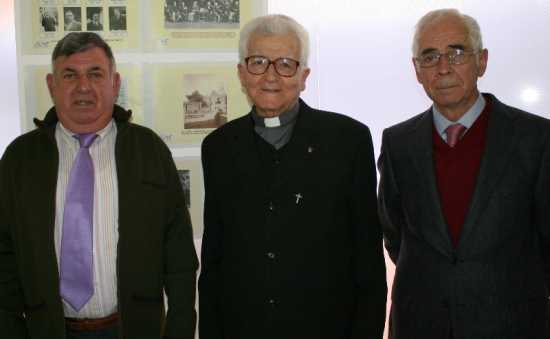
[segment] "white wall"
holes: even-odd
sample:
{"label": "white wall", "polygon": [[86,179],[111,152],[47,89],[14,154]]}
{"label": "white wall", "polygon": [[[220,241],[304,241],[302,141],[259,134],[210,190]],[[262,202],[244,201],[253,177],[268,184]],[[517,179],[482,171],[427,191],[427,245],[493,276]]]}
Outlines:
{"label": "white wall", "polygon": [[20,121],[17,76],[16,53],[15,37],[14,16],[14,9],[13,11],[14,0],[0,0],[0,73],[2,76],[0,83],[0,154],[3,154],[5,148],[13,138],[20,134]]}
{"label": "white wall", "polygon": [[312,74],[304,97],[313,105],[324,109],[333,110],[355,117],[371,127],[377,153],[383,128],[412,116],[428,108],[429,103],[421,87],[416,81],[411,60],[411,42],[415,23],[423,14],[432,9],[454,7],[476,18],[481,27],[485,45],[489,50],[489,62],[486,74],[479,83],[481,90],[491,92],[506,103],[546,116],[550,118],[550,59],[548,55],[547,37],[550,33],[550,0],[484,0],[387,0],[383,1],[343,0],[332,1],[320,0],[299,1],[293,0],[270,0],[269,8],[270,13],[282,13],[292,16],[305,25],[311,34],[312,46],[311,66]]}

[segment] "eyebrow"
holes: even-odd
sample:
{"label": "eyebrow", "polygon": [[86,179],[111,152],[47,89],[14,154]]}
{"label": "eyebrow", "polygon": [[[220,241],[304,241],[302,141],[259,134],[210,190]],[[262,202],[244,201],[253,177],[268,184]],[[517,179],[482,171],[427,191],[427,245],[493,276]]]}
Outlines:
{"label": "eyebrow", "polygon": [[427,48],[423,50],[422,49],[421,55],[423,55],[431,53],[435,51],[437,51],[437,49],[433,48]]}
{"label": "eyebrow", "polygon": [[74,69],[70,67],[66,67],[58,71],[61,73],[77,73],[77,70]]}
{"label": "eyebrow", "polygon": [[[448,49],[453,49],[464,50],[467,48],[462,44],[452,44],[447,46]],[[427,48],[423,50],[422,49],[421,55],[430,54],[428,53],[436,52],[440,52],[435,48]]]}
{"label": "eyebrow", "polygon": [[448,48],[457,49],[464,50],[467,48],[464,45],[460,44],[451,44],[453,45],[449,45]]}
{"label": "eyebrow", "polygon": [[[65,72],[78,73],[78,70],[75,69],[71,67],[67,67],[63,69],[62,68],[61,72]],[[103,69],[99,66],[94,66],[89,69],[86,70],[86,72],[103,71]]]}

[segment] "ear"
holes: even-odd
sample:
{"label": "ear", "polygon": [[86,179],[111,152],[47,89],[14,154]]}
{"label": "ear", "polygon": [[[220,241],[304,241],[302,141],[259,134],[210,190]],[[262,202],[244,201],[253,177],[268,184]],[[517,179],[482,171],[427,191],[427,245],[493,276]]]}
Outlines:
{"label": "ear", "polygon": [[116,97],[118,97],[121,84],[121,78],[119,73],[118,72],[114,72],[113,77],[113,87],[115,94],[116,92]]}
{"label": "ear", "polygon": [[50,74],[47,74],[46,79],[47,84],[50,95],[50,96],[53,100],[54,95],[54,91],[55,87],[54,80],[55,82],[54,76],[52,73],[48,73]]}
{"label": "ear", "polygon": [[300,91],[304,91],[306,87],[306,81],[310,73],[310,68],[305,68],[300,75],[301,77]]}
{"label": "ear", "polygon": [[410,60],[412,60],[413,68],[414,68],[417,80],[420,84],[421,82],[422,84],[419,72],[419,69],[417,65],[414,57]]}
{"label": "ear", "polygon": [[483,49],[479,54],[478,65],[478,77],[482,77],[484,74],[486,70],[488,62],[488,51],[487,49]]}

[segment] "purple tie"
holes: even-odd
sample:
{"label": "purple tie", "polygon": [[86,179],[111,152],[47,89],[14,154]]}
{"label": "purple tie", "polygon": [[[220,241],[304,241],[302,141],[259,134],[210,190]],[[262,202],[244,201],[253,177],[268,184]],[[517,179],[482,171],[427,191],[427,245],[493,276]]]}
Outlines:
{"label": "purple tie", "polygon": [[455,147],[455,146],[462,135],[466,128],[466,127],[458,123],[448,126],[445,131],[447,135],[447,142],[450,147]]}
{"label": "purple tie", "polygon": [[94,190],[94,169],[92,160],[89,153],[89,147],[97,136],[95,133],[75,135],[81,145],[74,162],[70,174],[66,195],[63,220],[60,265],[60,292],[63,299],[76,311],[80,311],[94,293],[93,280],[93,212]]}

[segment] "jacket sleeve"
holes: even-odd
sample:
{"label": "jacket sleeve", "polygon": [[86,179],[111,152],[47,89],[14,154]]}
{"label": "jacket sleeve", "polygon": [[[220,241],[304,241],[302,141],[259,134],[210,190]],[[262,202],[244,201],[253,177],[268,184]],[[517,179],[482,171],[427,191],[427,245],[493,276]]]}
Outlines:
{"label": "jacket sleeve", "polygon": [[383,134],[381,152],[378,162],[380,177],[378,200],[380,220],[381,222],[384,236],[385,246],[392,261],[397,263],[401,241],[401,232],[404,222],[404,214],[402,208],[401,199],[396,183],[392,166],[391,153],[388,139],[388,133],[386,129]]}
{"label": "jacket sleeve", "polygon": [[170,194],[169,200],[171,209],[165,231],[164,250],[165,259],[164,274],[165,290],[168,301],[168,307],[164,334],[166,338],[194,339],[196,320],[195,301],[196,281],[196,271],[198,267],[198,262],[194,246],[190,216],[186,204],[185,198],[174,163],[169,150],[165,148],[165,155]]}
{"label": "jacket sleeve", "polygon": [[[540,166],[537,183],[535,186],[535,219],[539,237],[542,260],[544,267],[546,290],[550,292],[550,133],[547,133]],[[549,320],[549,328],[548,330],[550,338],[550,319]],[[550,314],[548,314],[549,319]]]}
{"label": "jacket sleeve", "polygon": [[212,158],[210,143],[207,137],[203,143],[202,152],[202,158],[205,192],[204,215],[204,232],[202,240],[201,259],[202,266],[199,281],[199,334],[201,339],[223,339],[223,331],[221,311],[219,305],[220,264],[222,260],[222,256],[221,243],[223,228],[215,192],[216,188],[214,182]]}
{"label": "jacket sleeve", "polygon": [[356,290],[356,303],[351,339],[362,339],[367,338],[382,339],[384,329],[387,291],[385,265],[382,242],[382,234],[377,211],[376,188],[376,170],[371,136],[369,130],[365,127],[360,136],[360,142],[357,149],[353,171],[351,201],[351,213],[353,232],[353,240],[354,274]]}
{"label": "jacket sleeve", "polygon": [[13,181],[10,177],[10,164],[6,153],[0,162],[0,190],[1,194],[0,199],[0,331],[3,337],[8,338],[21,339],[26,338],[26,329],[23,315],[24,311],[23,297],[18,276],[18,272],[15,245],[12,236],[12,230],[15,226],[14,224],[15,220],[13,216],[13,189],[12,185]]}

